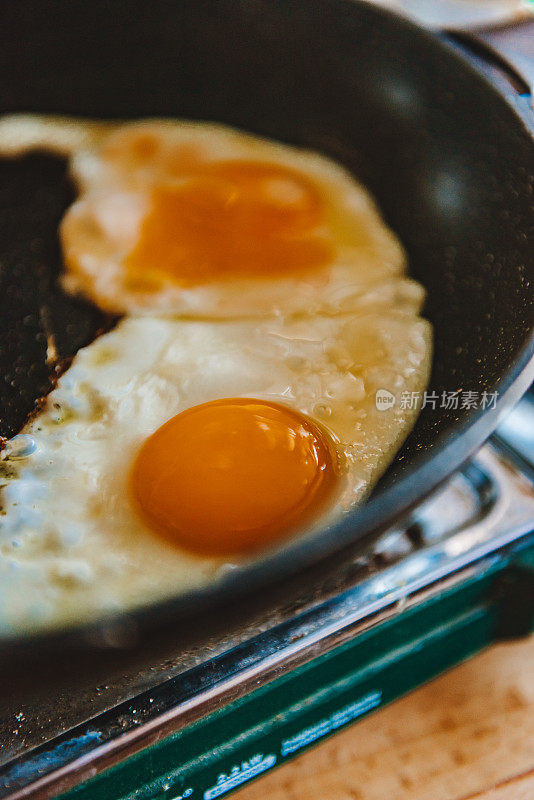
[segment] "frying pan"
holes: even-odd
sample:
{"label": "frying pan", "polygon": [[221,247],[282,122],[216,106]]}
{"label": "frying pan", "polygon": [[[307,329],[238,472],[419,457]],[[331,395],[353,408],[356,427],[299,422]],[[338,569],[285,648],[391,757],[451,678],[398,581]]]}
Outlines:
{"label": "frying pan", "polygon": [[[343,521],[311,538],[295,540],[206,591],[160,603],[128,616],[141,631],[303,569],[357,542],[364,546],[459,467],[491,433],[498,421],[533,379],[533,193],[534,146],[531,132],[498,91],[447,43],[381,9],[348,0],[171,0],[96,2],[81,0],[20,0],[0,3],[0,112],[28,111],[112,118],[171,116],[218,121],[326,153],[348,167],[372,190],[387,220],[408,250],[411,273],[426,286],[428,297],[425,313],[434,325],[435,351],[430,391],[498,392],[496,408],[425,409],[397,458],[367,504]],[[0,161],[0,330],[0,433],[7,437],[18,430],[37,399],[50,389],[55,375],[46,360],[47,341],[52,333],[61,359],[66,359],[113,322],[87,303],[64,296],[55,282],[61,265],[56,226],[74,194],[61,160],[40,152],[16,161]]]}

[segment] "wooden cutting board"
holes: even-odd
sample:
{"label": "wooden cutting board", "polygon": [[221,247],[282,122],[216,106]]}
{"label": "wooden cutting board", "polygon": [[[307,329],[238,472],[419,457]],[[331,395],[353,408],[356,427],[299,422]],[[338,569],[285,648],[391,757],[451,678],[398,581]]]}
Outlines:
{"label": "wooden cutting board", "polygon": [[239,800],[393,800],[534,800],[534,636],[526,640],[498,645],[334,737],[234,795]]}

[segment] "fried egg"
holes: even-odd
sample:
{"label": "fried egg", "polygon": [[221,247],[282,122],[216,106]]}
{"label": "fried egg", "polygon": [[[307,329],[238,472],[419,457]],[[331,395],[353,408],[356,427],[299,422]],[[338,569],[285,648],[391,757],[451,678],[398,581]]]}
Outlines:
{"label": "fried egg", "polygon": [[357,309],[373,288],[387,282],[396,296],[421,293],[419,286],[405,278],[406,262],[402,247],[382,219],[368,191],[348,172],[326,156],[281,144],[220,125],[172,120],[149,120],[123,124],[18,116],[0,120],[0,153],[11,156],[39,147],[68,155],[78,197],[65,214],[59,230],[65,264],[64,285],[69,292],[83,294],[105,310],[116,313],[218,318],[347,312]]}
{"label": "fried egg", "polygon": [[[0,629],[32,630],[90,619],[118,609],[128,609],[205,586],[298,534],[306,536],[339,520],[366,497],[413,424],[418,408],[402,408],[401,393],[419,391],[426,385],[430,365],[431,327],[410,306],[396,311],[370,301],[362,312],[313,318],[207,321],[126,316],[114,329],[80,351],[47,398],[44,407],[5,448],[1,456],[0,577]],[[398,402],[388,411],[377,410],[374,394],[383,387],[392,392]]]}

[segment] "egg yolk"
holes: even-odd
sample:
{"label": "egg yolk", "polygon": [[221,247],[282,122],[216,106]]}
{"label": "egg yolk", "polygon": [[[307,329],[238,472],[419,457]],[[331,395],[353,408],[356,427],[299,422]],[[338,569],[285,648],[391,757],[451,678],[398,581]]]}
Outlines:
{"label": "egg yolk", "polygon": [[333,465],[333,449],[326,434],[301,414],[278,404],[252,399],[239,398],[214,401],[193,407],[172,418],[146,440],[136,458],[131,475],[131,485],[135,501],[144,519],[153,530],[176,545],[207,554],[236,554],[254,551],[282,539],[319,515],[332,495],[336,483]]}
{"label": "egg yolk", "polygon": [[137,274],[153,270],[164,274],[181,285],[199,284],[216,278],[281,276],[286,273],[298,273],[327,263],[333,259],[333,246],[325,235],[318,232],[324,216],[321,197],[315,185],[302,174],[283,166],[252,162],[228,161],[197,166],[192,173],[172,182],[158,185],[152,190],[149,211],[144,220],[138,241],[126,260],[127,269]]}

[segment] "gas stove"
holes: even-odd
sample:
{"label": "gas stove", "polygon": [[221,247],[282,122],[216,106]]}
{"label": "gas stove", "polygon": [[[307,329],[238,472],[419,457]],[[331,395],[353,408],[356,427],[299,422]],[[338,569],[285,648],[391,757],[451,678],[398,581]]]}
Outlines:
{"label": "gas stove", "polygon": [[135,635],[127,620],[93,631],[92,650],[82,649],[48,672],[37,663],[29,687],[10,677],[11,685],[2,701],[0,797],[111,800],[142,798],[149,800],[222,797],[497,640],[527,633],[533,627],[534,605],[534,398],[527,395],[492,438],[466,466],[404,520],[388,530],[368,552],[348,551],[318,568],[273,588],[269,594],[201,623],[185,623],[170,643],[157,637],[146,647],[133,647]]}

